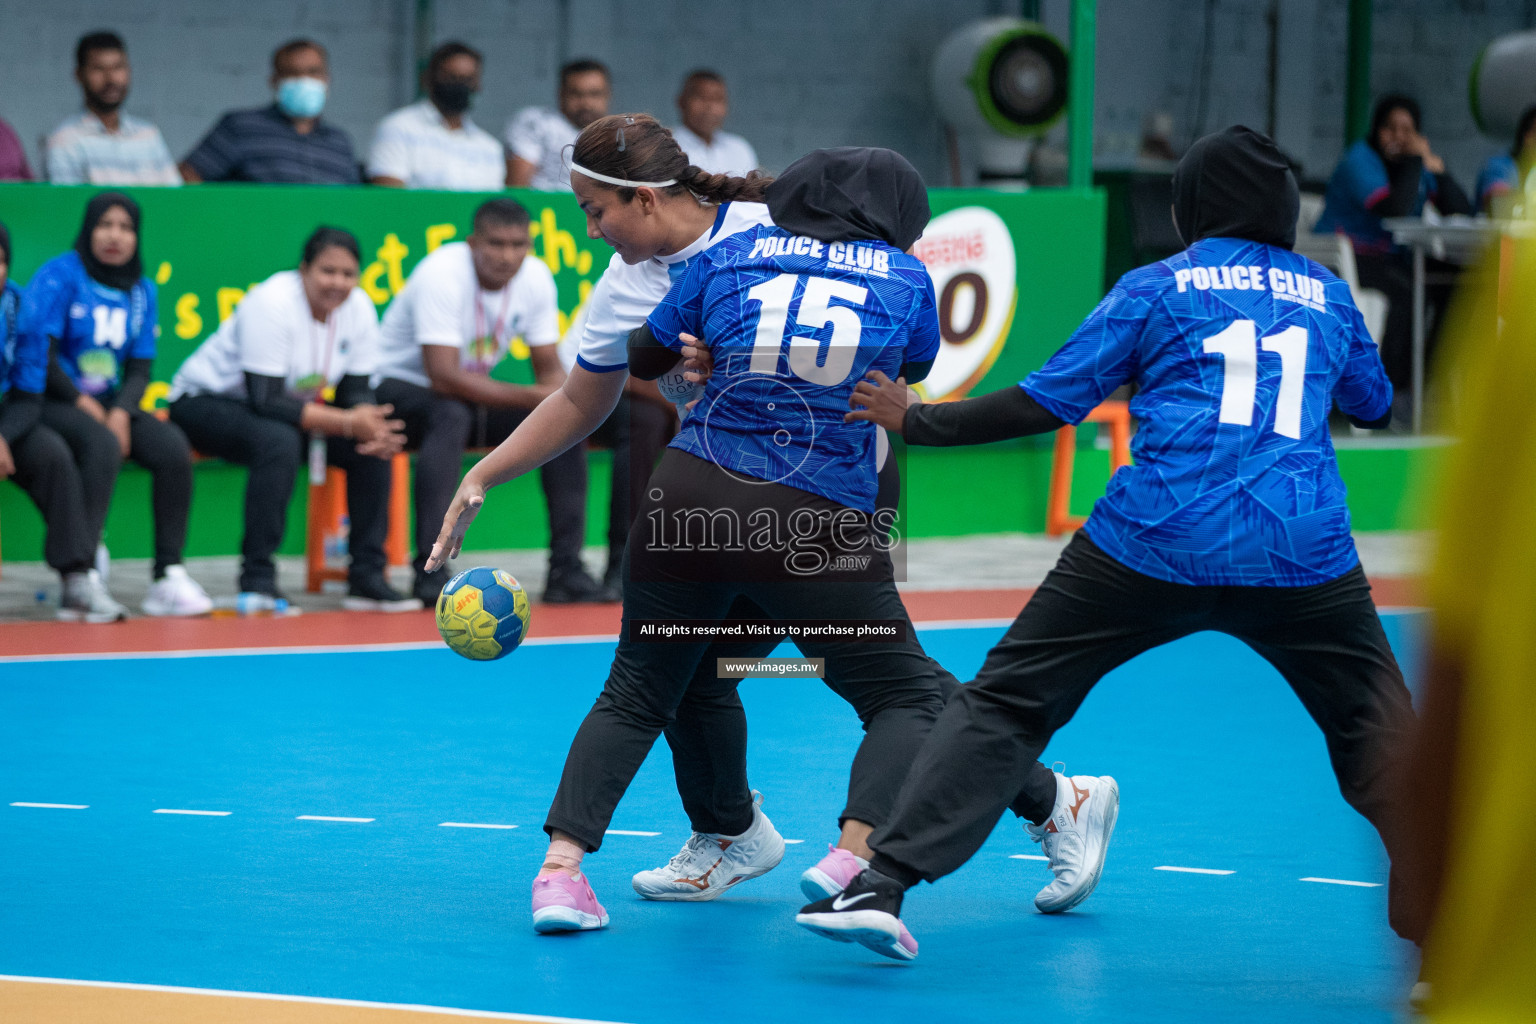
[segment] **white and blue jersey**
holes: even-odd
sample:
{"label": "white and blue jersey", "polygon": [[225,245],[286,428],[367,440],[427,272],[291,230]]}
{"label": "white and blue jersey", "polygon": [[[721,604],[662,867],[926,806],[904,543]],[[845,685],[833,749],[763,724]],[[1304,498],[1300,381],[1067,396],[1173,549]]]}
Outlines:
{"label": "white and blue jersey", "polygon": [[762,224],[733,234],[697,255],[647,321],[657,340],[677,351],[681,332],[706,340],[713,356],[713,371],[697,406],[670,445],[749,477],[795,487],[872,514],[875,508],[878,427],[869,422],[843,423],[855,385],[874,369],[896,378],[903,363],[931,361],[939,349],[940,333],[932,281],[920,260],[879,241],[825,243]]}
{"label": "white and blue jersey", "polygon": [[772,223],[766,204],[737,201],[719,205],[710,228],[679,252],[629,265],[615,254],[581,311],[581,327],[575,363],[587,371],[599,373],[627,370],[627,341],[629,333],[645,323],[646,319],[689,265],[702,252],[741,231]]}
{"label": "white and blue jersey", "polygon": [[1315,262],[1284,249],[1236,239],[1208,237],[1170,259],[1127,273],[1061,349],[1020,385],[1046,409],[1068,423],[1078,423],[1119,385],[1134,380],[1140,388],[1130,407],[1139,424],[1132,450],[1135,465],[1117,470],[1083,529],[1101,549],[1132,570],[1170,582],[1195,585],[1306,586],[1333,580],[1358,564],[1328,422],[1333,404],[1360,420],[1375,421],[1388,414],[1393,391],[1347,286]]}
{"label": "white and blue jersey", "polygon": [[45,263],[29,283],[22,309],[21,332],[34,342],[40,337],[46,352],[49,337],[58,339],[60,364],[81,392],[99,399],[114,394],[121,385],[123,369],[128,359],[155,357],[157,330],[156,286],[144,276],[128,291],[111,288],[90,278],[77,252],[70,251]]}
{"label": "white and blue jersey", "polygon": [[0,397],[13,390],[40,395],[45,387],[48,350],[46,344],[40,345],[26,340],[19,330],[19,320],[24,294],[17,285],[7,280],[0,292]]}

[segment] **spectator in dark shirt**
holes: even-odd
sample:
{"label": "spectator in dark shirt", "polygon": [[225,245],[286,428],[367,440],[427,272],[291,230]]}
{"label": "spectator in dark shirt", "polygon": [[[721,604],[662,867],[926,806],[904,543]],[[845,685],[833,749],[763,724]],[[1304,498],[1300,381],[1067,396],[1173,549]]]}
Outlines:
{"label": "spectator in dark shirt", "polygon": [[[1422,216],[1427,205],[1444,214],[1470,214],[1471,203],[1421,131],[1421,108],[1411,97],[1390,94],[1377,101],[1367,138],[1351,145],[1332,174],[1326,192],[1324,210],[1314,230],[1321,233],[1343,233],[1353,241],[1360,285],[1384,292],[1390,305],[1380,354],[1399,398],[1394,407],[1395,415],[1405,414],[1411,374],[1413,284],[1411,260],[1382,223],[1385,218]],[[1440,314],[1448,303],[1458,269],[1452,264],[1429,258],[1426,297],[1433,320],[1426,341],[1426,352],[1433,350]]]}
{"label": "spectator in dark shirt", "polygon": [[329,82],[326,50],[314,41],[302,39],[286,43],[274,53],[270,83],[276,95],[272,106],[227,113],[180,165],[181,174],[188,183],[223,181],[316,184],[351,184],[360,182],[359,168],[349,139],[343,131],[320,120]]}
{"label": "spectator in dark shirt", "polygon": [[34,178],[27,162],[24,147],[11,126],[4,120],[0,118],[0,181],[29,181]]}

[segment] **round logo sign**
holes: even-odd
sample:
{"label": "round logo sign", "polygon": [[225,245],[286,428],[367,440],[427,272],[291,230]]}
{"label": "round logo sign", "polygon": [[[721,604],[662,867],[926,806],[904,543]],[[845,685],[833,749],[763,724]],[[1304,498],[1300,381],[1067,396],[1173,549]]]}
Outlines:
{"label": "round logo sign", "polygon": [[975,206],[955,209],[932,219],[913,251],[924,263],[934,281],[942,343],[929,377],[917,387],[927,401],[963,398],[986,374],[1001,352],[1010,331],[1016,300],[1016,261],[1012,237],[1004,221],[993,210]]}

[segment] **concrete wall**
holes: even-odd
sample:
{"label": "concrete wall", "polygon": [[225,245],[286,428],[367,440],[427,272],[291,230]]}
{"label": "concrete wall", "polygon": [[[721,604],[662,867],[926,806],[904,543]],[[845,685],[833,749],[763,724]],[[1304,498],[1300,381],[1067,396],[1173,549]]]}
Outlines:
{"label": "concrete wall", "polygon": [[[973,18],[1016,11],[1019,5],[995,0],[791,0],[757,3],[708,3],[701,0],[437,0],[434,39],[460,37],[487,52],[485,88],[473,114],[498,135],[512,111],[527,103],[552,103],[555,68],[569,56],[592,55],[611,63],[616,77],[615,108],[651,110],[670,121],[678,80],[692,66],[714,65],[732,82],[734,103],[731,127],[752,139],[768,167],[779,168],[807,149],[831,144],[881,144],[904,151],[934,184],[948,182],[943,136],[926,88],[929,57],[948,30]],[[0,0],[0,112],[26,141],[35,166],[39,137],[78,106],[71,75],[73,41],[85,30],[112,26],[127,38],[137,79],[128,109],[159,124],[178,158],[193,146],[222,110],[268,102],[268,57],[274,46],[295,35],[313,35],[332,50],[334,86],[327,115],[349,132],[362,156],[378,117],[414,97],[414,0],[51,0]],[[1346,0],[1098,0],[1097,150],[1110,162],[1134,152],[1146,117],[1155,110],[1170,114],[1179,146],[1197,131],[1240,121],[1262,129],[1269,124],[1269,13],[1277,10],[1278,54],[1273,128],[1311,175],[1326,176],[1342,147]],[[1427,135],[1468,185],[1482,159],[1505,143],[1479,138],[1469,120],[1465,83],[1472,61],[1485,43],[1498,34],[1536,25],[1536,0],[1376,0],[1374,86],[1414,92],[1425,105]],[[1041,0],[1047,26],[1065,36],[1070,0]]]}

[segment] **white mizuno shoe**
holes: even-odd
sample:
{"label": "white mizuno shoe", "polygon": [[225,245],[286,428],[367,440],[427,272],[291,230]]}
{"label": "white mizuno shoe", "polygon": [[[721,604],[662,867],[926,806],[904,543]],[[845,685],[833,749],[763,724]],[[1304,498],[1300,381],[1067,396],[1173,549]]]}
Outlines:
{"label": "white mizuno shoe", "polygon": [[676,856],[662,867],[637,873],[632,881],[634,890],[645,899],[667,901],[711,901],[735,884],[761,876],[779,864],[785,852],[785,841],[760,809],[761,795],[754,792],[753,823],[746,832],[732,839],[715,834],[693,833]]}
{"label": "white mizuno shoe", "polygon": [[1041,844],[1055,878],[1037,894],[1034,903],[1041,913],[1060,913],[1071,909],[1086,899],[1098,884],[1118,815],[1119,795],[1117,783],[1112,777],[1068,776],[1056,772],[1057,796],[1051,817],[1041,827],[1025,822],[1025,829],[1032,840]]}

